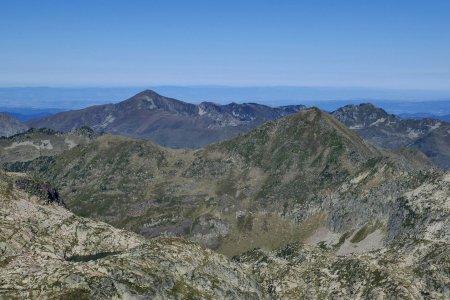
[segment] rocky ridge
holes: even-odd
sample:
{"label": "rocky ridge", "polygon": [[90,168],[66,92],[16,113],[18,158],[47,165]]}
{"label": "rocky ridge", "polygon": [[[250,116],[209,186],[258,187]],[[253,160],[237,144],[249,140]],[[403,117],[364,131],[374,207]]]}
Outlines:
{"label": "rocky ridge", "polygon": [[42,200],[15,188],[15,181],[25,176],[20,174],[2,173],[0,177],[0,221],[2,228],[0,235],[0,298],[14,299],[18,298],[61,299],[75,298],[80,299],[140,299],[144,298],[173,299],[191,298],[202,299],[261,299],[268,298],[258,283],[235,263],[229,261],[224,257],[184,240],[173,238],[162,238],[149,241],[135,234],[114,228],[109,225],[76,216],[61,206],[54,204],[45,204]]}

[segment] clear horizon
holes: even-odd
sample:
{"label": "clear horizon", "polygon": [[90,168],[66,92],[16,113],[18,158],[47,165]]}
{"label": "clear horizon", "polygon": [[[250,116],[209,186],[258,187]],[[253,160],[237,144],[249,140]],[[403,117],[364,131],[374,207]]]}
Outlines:
{"label": "clear horizon", "polygon": [[220,104],[253,102],[273,106],[302,104],[309,106],[315,106],[330,111],[348,104],[371,103],[391,113],[426,113],[436,115],[450,115],[450,100],[449,93],[440,93],[424,91],[384,90],[374,89],[286,87],[235,87],[205,86],[201,87],[171,86],[153,86],[155,87],[105,88],[50,88],[46,87],[32,88],[0,88],[0,110],[17,113],[32,114],[39,112],[56,112],[66,110],[85,108],[89,106],[120,102],[146,89],[152,89],[164,96],[173,98],[183,101],[197,104],[204,101],[215,102]]}

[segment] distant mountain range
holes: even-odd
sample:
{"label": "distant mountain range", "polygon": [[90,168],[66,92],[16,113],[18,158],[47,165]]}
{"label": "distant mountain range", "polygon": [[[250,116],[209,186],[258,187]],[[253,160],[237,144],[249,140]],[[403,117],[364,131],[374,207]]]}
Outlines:
{"label": "distant mountain range", "polygon": [[372,144],[387,149],[397,149],[406,147],[419,149],[421,151],[438,166],[446,169],[450,168],[450,123],[434,119],[403,119],[395,115],[389,114],[384,110],[367,103],[368,104],[352,105],[345,106],[333,112],[332,115],[351,129],[355,131],[366,140]]}
{"label": "distant mountain range", "polygon": [[418,119],[416,120],[425,119],[433,119],[440,120],[448,122],[450,122],[450,115],[438,115],[426,113],[402,113],[397,115],[400,117],[406,119]]}
{"label": "distant mountain range", "polygon": [[89,126],[97,131],[149,139],[161,145],[176,148],[198,148],[214,142],[228,139],[258,126],[268,121],[280,118],[304,109],[303,105],[284,106],[272,108],[268,106],[252,103],[221,105],[209,102],[205,102],[195,105],[159,95],[153,91],[146,90],[120,103],[94,106],[79,110],[63,112],[47,117],[37,119],[26,122],[28,126],[37,128],[44,127],[60,131],[67,132],[81,126]]}
{"label": "distant mountain range", "polygon": [[[28,127],[39,128],[48,128],[66,133],[82,126],[89,126],[95,131],[148,139],[160,145],[175,148],[199,148],[209,144],[229,139],[259,126],[268,121],[275,120],[305,109],[303,105],[272,107],[254,103],[232,104],[222,105],[209,102],[204,102],[197,105],[162,96],[153,91],[146,90],[120,103],[92,106],[84,109],[57,113],[53,115],[27,121],[23,124],[11,117],[4,115],[0,122],[0,135],[6,136],[25,131]],[[372,144],[386,149],[415,148],[421,151],[438,166],[444,169],[450,169],[450,123],[432,118],[427,118],[427,114],[415,115],[408,119],[391,114],[371,104],[347,105],[332,112],[333,116]]]}
{"label": "distant mountain range", "polygon": [[60,112],[65,111],[64,109],[52,108],[38,108],[26,106],[14,107],[0,106],[0,112],[4,112],[9,114],[14,117],[20,121],[25,121],[33,119],[40,118],[54,114]]}
{"label": "distant mountain range", "polygon": [[27,107],[40,108],[79,109],[93,105],[100,104],[116,103],[146,89],[151,89],[162,95],[196,104],[205,101],[211,101],[221,104],[232,102],[254,102],[267,105],[287,105],[301,103],[309,106],[313,105],[328,111],[333,110],[347,104],[355,104],[363,102],[370,102],[387,110],[392,113],[412,113],[423,112],[437,114],[444,112],[450,112],[450,91],[382,89],[378,88],[324,87],[278,86],[249,86],[245,87],[227,86],[143,86],[139,87],[104,87],[66,88],[32,87],[0,88],[0,104],[4,107]]}

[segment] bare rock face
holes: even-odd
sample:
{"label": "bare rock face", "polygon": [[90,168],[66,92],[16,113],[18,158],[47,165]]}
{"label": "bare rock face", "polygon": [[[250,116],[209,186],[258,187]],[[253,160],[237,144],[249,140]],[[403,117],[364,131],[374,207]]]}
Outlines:
{"label": "bare rock face", "polygon": [[450,172],[442,176],[426,181],[416,188],[406,192],[399,199],[394,210],[392,212],[388,226],[389,232],[389,239],[393,241],[398,240],[425,240],[448,243],[450,242]]}
{"label": "bare rock face", "polygon": [[273,253],[261,250],[253,250],[234,258],[239,262],[254,272],[273,297],[283,299],[434,299],[446,299],[450,296],[449,285],[448,267],[450,263],[450,249],[446,243],[415,240],[406,245],[360,254],[336,255],[333,250],[316,247],[312,248],[297,244],[290,244]]}
{"label": "bare rock face", "polygon": [[203,215],[198,217],[192,225],[192,229],[190,233],[192,240],[211,249],[217,249],[220,245],[223,239],[229,235],[230,231],[230,225],[225,222],[219,218],[209,215]]}
{"label": "bare rock face", "polygon": [[274,297],[285,299],[313,298],[338,299],[394,299],[398,298],[409,299],[447,299],[450,295],[450,279],[449,275],[450,259],[450,174],[445,174],[427,180],[416,188],[402,193],[394,203],[387,223],[377,222],[369,223],[357,230],[350,230],[341,235],[326,230],[307,240],[306,244],[292,243],[276,251],[252,250],[234,258],[256,274]]}
{"label": "bare rock face", "polygon": [[7,137],[26,131],[28,128],[28,126],[22,123],[13,117],[6,113],[1,113],[0,111],[0,137]]}
{"label": "bare rock face", "polygon": [[0,233],[0,298],[65,299],[75,297],[82,299],[140,299],[144,298],[173,299],[193,298],[202,299],[262,299],[267,298],[258,283],[235,263],[231,262],[224,257],[182,239],[164,238],[148,241],[135,234],[114,228],[106,224],[75,216],[63,207],[50,203],[43,205],[41,200],[15,188],[14,183],[24,179],[22,175],[2,174],[0,176],[0,222],[2,226]]}

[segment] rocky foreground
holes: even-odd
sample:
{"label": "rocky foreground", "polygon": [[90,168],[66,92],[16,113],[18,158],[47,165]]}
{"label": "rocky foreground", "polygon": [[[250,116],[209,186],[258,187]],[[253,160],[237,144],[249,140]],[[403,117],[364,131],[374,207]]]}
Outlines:
{"label": "rocky foreground", "polygon": [[23,182],[26,175],[14,173],[1,173],[0,178],[0,298],[5,299],[192,299],[431,299],[444,299],[450,297],[450,259],[448,215],[449,211],[450,175],[445,175],[427,183],[404,195],[404,203],[411,215],[421,216],[412,221],[407,215],[398,216],[400,221],[410,220],[409,228],[401,230],[396,239],[391,245],[375,249],[362,249],[365,244],[376,241],[379,234],[377,225],[337,238],[330,231],[319,238],[320,244],[293,243],[274,251],[255,249],[231,259],[179,238],[161,238],[146,240],[138,235],[118,229],[104,223],[76,216],[60,205],[26,192],[17,183]]}
{"label": "rocky foreground", "polygon": [[223,256],[204,249],[194,243],[174,238],[163,238],[147,240],[135,234],[118,229],[106,224],[75,216],[63,207],[53,203],[44,206],[41,199],[16,189],[14,182],[22,176],[15,174],[2,174],[0,180],[0,298],[5,299],[72,299],[197,299],[263,299],[267,297],[260,284],[250,275],[235,263],[228,260]]}

